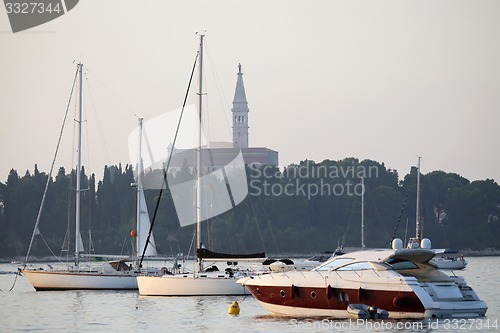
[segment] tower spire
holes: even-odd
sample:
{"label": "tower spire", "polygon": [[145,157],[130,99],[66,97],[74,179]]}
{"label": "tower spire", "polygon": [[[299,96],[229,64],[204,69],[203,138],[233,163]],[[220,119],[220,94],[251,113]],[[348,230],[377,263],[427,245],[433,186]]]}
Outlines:
{"label": "tower spire", "polygon": [[248,114],[249,112],[243,80],[242,66],[240,62],[238,65],[237,81],[236,84],[235,93],[233,101],[233,106],[231,110],[233,118],[233,145],[237,147],[244,148],[249,148],[248,128],[249,130],[248,121]]}

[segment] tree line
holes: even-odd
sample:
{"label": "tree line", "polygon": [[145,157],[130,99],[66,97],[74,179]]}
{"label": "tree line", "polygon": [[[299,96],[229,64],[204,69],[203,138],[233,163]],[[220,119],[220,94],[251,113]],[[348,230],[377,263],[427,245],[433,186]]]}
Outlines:
{"label": "tree line", "polygon": [[[361,245],[361,196],[360,177],[364,178],[364,207],[365,243],[367,247],[388,247],[393,236],[404,239],[415,235],[416,195],[416,168],[412,168],[401,180],[397,171],[386,168],[384,164],[375,161],[347,158],[339,161],[327,160],[317,163],[309,159],[282,169],[268,165],[247,166],[248,196],[233,209],[202,224],[204,245],[214,251],[227,252],[252,252],[265,251],[269,254],[296,253],[310,253],[333,250],[338,246],[356,247]],[[424,237],[430,238],[435,248],[473,249],[498,248],[500,233],[500,186],[490,179],[471,182],[458,174],[441,171],[434,171],[421,176],[420,197],[420,212]],[[82,168],[81,230],[86,251],[111,254],[132,254],[133,240],[130,235],[136,224],[136,190],[130,185],[135,182],[132,165],[104,166],[103,180],[97,181],[94,174],[88,175]],[[35,166],[33,172],[26,171],[22,176],[12,168],[4,185],[0,182],[0,257],[25,256],[34,227],[48,175]],[[35,242],[31,254],[40,256],[72,254],[74,246],[74,230],[76,171],[60,168],[50,183]],[[159,199],[159,189],[145,189],[146,200],[151,219],[156,211],[153,232],[158,250],[162,255],[194,254],[193,245],[194,226],[180,227],[171,194],[168,187]],[[193,172],[189,169],[182,168],[169,176],[181,178]],[[163,177],[159,170],[150,173],[147,177]]]}

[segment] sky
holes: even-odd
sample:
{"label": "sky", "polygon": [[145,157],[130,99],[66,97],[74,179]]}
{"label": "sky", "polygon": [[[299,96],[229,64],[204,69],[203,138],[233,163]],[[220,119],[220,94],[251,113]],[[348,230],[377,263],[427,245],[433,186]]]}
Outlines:
{"label": "sky", "polygon": [[[457,173],[470,180],[494,179],[500,182],[500,2],[495,0],[392,0],[352,0],[346,1],[324,0],[229,0],[177,1],[85,0],[61,17],[23,32],[12,33],[5,9],[0,9],[0,181],[4,182],[13,167],[21,176],[37,164],[40,171],[49,172],[78,61],[85,64],[84,103],[87,139],[86,169],[100,177],[104,165],[129,163],[128,137],[137,125],[137,115],[147,120],[181,107],[199,41],[195,31],[206,31],[206,61],[212,69],[205,70],[215,78],[211,88],[208,80],[206,90],[213,136],[223,140],[230,135],[229,115],[235,86],[238,62],[242,64],[247,98],[249,105],[250,145],[267,147],[279,151],[280,167],[307,159],[317,161],[353,157],[378,161],[405,176],[421,155],[423,173],[439,170]],[[56,166],[71,168],[73,138],[65,133]],[[74,124],[69,120],[65,131],[71,132]],[[68,117],[72,119],[75,107],[73,103]]]}

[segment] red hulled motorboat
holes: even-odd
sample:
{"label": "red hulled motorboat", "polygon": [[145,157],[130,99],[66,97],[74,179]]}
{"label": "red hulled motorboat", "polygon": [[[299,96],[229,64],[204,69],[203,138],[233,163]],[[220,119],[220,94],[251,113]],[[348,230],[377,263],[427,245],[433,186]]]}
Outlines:
{"label": "red hulled motorboat", "polygon": [[388,311],[388,318],[424,318],[475,317],[484,316],[487,310],[487,306],[461,276],[449,276],[429,262],[435,255],[434,251],[426,248],[410,249],[402,249],[402,240],[394,239],[392,249],[370,250],[348,253],[331,259],[310,271],[293,271],[265,274],[244,278],[239,280],[268,311],[276,314],[300,317],[323,316],[338,318],[350,318],[349,305],[365,305]]}

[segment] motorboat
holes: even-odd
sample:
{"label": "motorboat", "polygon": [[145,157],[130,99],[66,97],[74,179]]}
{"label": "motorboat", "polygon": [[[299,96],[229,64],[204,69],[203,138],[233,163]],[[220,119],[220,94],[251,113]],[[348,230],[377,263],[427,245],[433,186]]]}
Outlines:
{"label": "motorboat", "polygon": [[[462,270],[467,266],[468,262],[465,260],[462,252],[457,250],[439,249],[432,249],[435,255],[429,262],[434,265],[439,269],[444,270]],[[410,238],[407,247],[411,249],[415,249],[421,247],[422,242],[427,242],[426,247],[431,249],[431,245],[430,240],[425,238],[424,238],[421,242],[419,238]]]}
{"label": "motorboat", "polygon": [[467,265],[469,263],[465,260],[462,252],[457,250],[439,249],[434,249],[435,255],[431,262],[432,263],[437,265],[439,269],[458,270],[464,269]]}
{"label": "motorboat", "polygon": [[484,316],[488,308],[486,304],[466,282],[462,276],[449,276],[430,262],[435,255],[434,250],[425,247],[431,242],[424,241],[421,247],[414,249],[403,248],[403,241],[394,238],[391,249],[384,249],[357,251],[334,257],[310,271],[293,271],[263,274],[237,280],[245,286],[265,309],[275,314],[300,317],[325,316],[336,318],[352,318],[352,306],[349,312],[349,304],[365,305],[387,311],[389,318],[410,318],[421,319],[426,318],[479,317]]}

